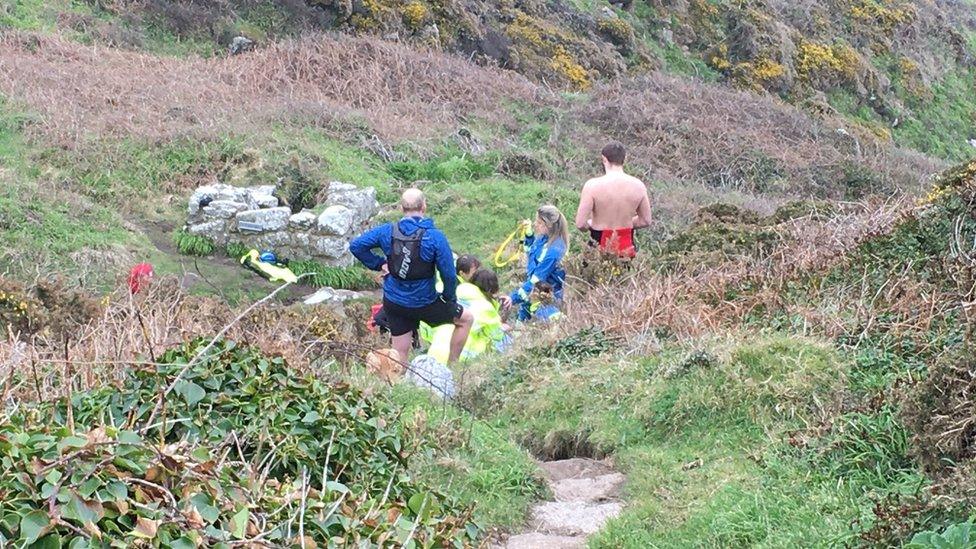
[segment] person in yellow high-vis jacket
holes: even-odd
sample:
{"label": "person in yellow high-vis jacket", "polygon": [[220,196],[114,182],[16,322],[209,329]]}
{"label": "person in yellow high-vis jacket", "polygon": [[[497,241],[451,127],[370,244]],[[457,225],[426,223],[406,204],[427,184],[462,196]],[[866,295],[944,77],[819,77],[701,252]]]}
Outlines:
{"label": "person in yellow high-vis jacket", "polygon": [[[457,289],[457,299],[474,317],[474,323],[461,353],[460,360],[467,360],[497,347],[504,339],[503,323],[499,314],[497,305],[492,298],[498,292],[499,286],[497,275],[489,269],[480,269],[470,276],[470,281],[461,282]],[[421,330],[421,338],[431,343],[427,353],[442,363],[446,363],[449,351],[449,345],[453,330],[452,326],[443,325],[430,330]]]}

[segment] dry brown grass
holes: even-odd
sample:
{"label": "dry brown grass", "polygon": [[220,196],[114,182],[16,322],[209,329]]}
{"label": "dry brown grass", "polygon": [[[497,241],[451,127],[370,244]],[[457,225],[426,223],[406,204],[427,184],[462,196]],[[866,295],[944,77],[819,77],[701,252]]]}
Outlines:
{"label": "dry brown grass", "polygon": [[829,119],[819,121],[773,97],[672,77],[658,73],[630,80],[622,79],[600,85],[593,90],[594,102],[576,106],[574,116],[596,129],[582,140],[590,150],[598,151],[606,139],[614,138],[630,146],[632,157],[647,168],[645,179],[668,181],[691,181],[708,186],[752,192],[785,191],[789,193],[837,193],[847,170],[858,164],[881,173],[881,184],[888,188],[917,189],[921,175],[935,172],[941,165],[920,155],[900,151],[868,134],[846,129],[842,121]]}
{"label": "dry brown grass", "polygon": [[[92,137],[137,137],[158,140],[183,135],[202,137],[228,132],[258,132],[277,122],[337,128],[342,132],[366,130],[392,142],[441,138],[480,120],[520,133],[525,123],[515,121],[507,105],[516,103],[559,112],[550,143],[569,142],[570,148],[552,146],[561,158],[555,159],[573,178],[591,174],[601,146],[612,137],[629,145],[632,165],[648,180],[695,183],[709,192],[759,194],[841,194],[852,166],[865,167],[880,174],[879,190],[916,188],[921,177],[939,167],[931,160],[898,150],[867,135],[844,129],[839,121],[819,121],[774,98],[660,74],[599,84],[588,97],[569,100],[512,72],[478,66],[462,58],[373,39],[334,35],[314,35],[272,44],[249,54],[211,59],[162,57],[113,48],[84,46],[59,37],[9,32],[0,36],[0,91],[41,116],[32,127],[50,141],[69,147]],[[514,146],[505,135],[497,145]]]}
{"label": "dry brown grass", "polygon": [[365,341],[359,319],[347,319],[332,311],[319,308],[289,307],[271,303],[256,308],[234,322],[246,307],[235,309],[214,298],[189,295],[175,279],[167,277],[156,281],[133,297],[124,285],[105,298],[100,313],[84,325],[76,325],[70,330],[45,329],[33,334],[6,333],[0,343],[0,395],[21,400],[47,400],[67,395],[71,392],[120,382],[125,373],[134,368],[149,367],[158,361],[165,350],[194,339],[214,337],[225,325],[229,327],[224,337],[254,346],[271,355],[285,357],[292,368],[307,369],[313,361],[325,357],[361,359],[367,353],[358,346],[344,347],[354,341]]}
{"label": "dry brown grass", "polygon": [[91,136],[134,136],[160,140],[179,135],[203,136],[226,131],[257,131],[271,122],[300,117],[312,124],[359,117],[383,137],[391,139],[419,138],[441,133],[469,116],[498,116],[502,100],[532,99],[537,87],[514,73],[471,65],[460,58],[434,52],[423,52],[369,38],[356,38],[340,35],[319,35],[277,43],[247,55],[210,59],[177,59],[102,47],[86,47],[59,37],[9,32],[0,35],[0,91],[43,116],[37,130],[65,147]]}
{"label": "dry brown grass", "polygon": [[[676,265],[665,269],[641,258],[628,270],[607,282],[592,283],[575,276],[571,281],[572,295],[567,304],[567,319],[559,332],[569,333],[586,326],[595,325],[640,341],[653,340],[652,334],[662,331],[683,339],[736,329],[752,314],[779,311],[802,318],[805,326],[802,330],[835,336],[861,329],[879,313],[880,301],[867,294],[867,286],[837,287],[818,286],[819,275],[845,263],[847,254],[860,241],[890,231],[904,213],[909,199],[898,199],[886,202],[849,204],[829,219],[799,218],[772,227],[780,236],[778,245],[768,254],[719,257],[694,254],[679,258]],[[892,273],[883,304],[886,311],[905,314],[919,323],[929,321],[940,311],[933,306],[941,297],[930,292],[917,294],[905,287],[913,283],[905,273]],[[789,288],[802,280],[810,285],[802,290],[807,298],[801,301],[788,299]]]}

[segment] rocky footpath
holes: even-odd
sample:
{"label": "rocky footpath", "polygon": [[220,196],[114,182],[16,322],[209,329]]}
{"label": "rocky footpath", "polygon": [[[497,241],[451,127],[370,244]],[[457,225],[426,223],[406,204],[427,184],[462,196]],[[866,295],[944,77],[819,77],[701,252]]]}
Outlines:
{"label": "rocky footpath", "polygon": [[529,531],[509,537],[504,544],[496,545],[496,549],[568,549],[585,547],[587,537],[599,531],[607,521],[619,515],[623,507],[619,499],[620,490],[626,478],[604,462],[588,459],[574,458],[542,463],[541,467],[545,473],[555,500],[542,502],[532,507]]}
{"label": "rocky footpath", "polygon": [[374,188],[360,188],[342,182],[331,182],[325,194],[325,201],[312,210],[294,212],[277,198],[275,185],[239,187],[219,183],[202,186],[196,189],[189,199],[186,232],[209,238],[219,245],[238,244],[254,248],[274,250],[279,256],[297,259],[313,259],[329,266],[350,266],[354,261],[348,250],[348,241],[358,234],[379,209]]}

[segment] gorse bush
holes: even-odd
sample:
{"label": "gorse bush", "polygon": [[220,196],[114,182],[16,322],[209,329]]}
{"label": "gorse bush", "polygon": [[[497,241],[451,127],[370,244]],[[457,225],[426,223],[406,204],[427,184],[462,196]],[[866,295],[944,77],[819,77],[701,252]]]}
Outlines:
{"label": "gorse bush", "polygon": [[[289,368],[282,359],[269,357],[223,340],[187,369],[205,348],[201,340],[165,352],[157,366],[134,371],[119,387],[76,393],[71,400],[30,408],[0,426],[0,541],[44,547],[97,547],[145,545],[175,548],[205,546],[222,547],[253,540],[280,545],[326,546],[339,539],[359,545],[461,546],[472,541],[478,530],[469,522],[469,513],[412,481],[406,471],[410,454],[389,405],[345,384],[325,382]],[[184,372],[160,408],[156,405],[161,390]]]}

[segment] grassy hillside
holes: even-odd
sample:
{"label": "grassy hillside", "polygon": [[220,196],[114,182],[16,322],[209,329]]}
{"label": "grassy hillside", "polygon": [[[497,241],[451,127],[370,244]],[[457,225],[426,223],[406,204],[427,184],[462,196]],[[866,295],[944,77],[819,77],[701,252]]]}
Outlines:
{"label": "grassy hillside", "polygon": [[[0,459],[0,494],[28,474],[34,484],[17,486],[17,508],[0,501],[0,537],[51,543],[98,532],[155,539],[164,545],[243,541],[262,533],[293,542],[295,519],[319,520],[312,540],[324,544],[328,536],[467,543],[522,526],[531,503],[548,495],[532,458],[607,457],[627,476],[625,512],[590,541],[591,547],[892,546],[971,517],[974,503],[970,310],[973,300],[974,166],[970,160],[932,179],[946,164],[972,157],[975,35],[971,3],[891,0],[701,1],[498,3],[437,1],[303,2],[109,2],[0,0],[0,329],[0,447],[57,464],[76,451],[90,472],[72,471],[61,525],[41,506],[60,482]],[[375,188],[389,220],[401,189],[418,184],[456,251],[488,257],[518,221],[549,201],[571,216],[583,181],[599,172],[598,150],[609,139],[621,139],[631,152],[628,167],[650,187],[655,225],[640,235],[643,257],[627,272],[581,257],[573,243],[566,319],[552,327],[521,327],[516,351],[462,367],[457,401],[445,404],[402,384],[391,387],[363,371],[363,355],[385,342],[364,330],[368,299],[337,309],[289,307],[277,300],[244,315],[243,307],[274,289],[216,250],[180,235],[187,197],[197,185],[216,181],[244,185],[278,182],[283,194],[310,196],[332,179]],[[375,436],[401,448],[363,461],[343,456],[344,486],[302,480],[331,428],[296,399],[256,400],[233,379],[218,387],[226,368],[266,368],[274,361],[272,385],[291,375],[319,391],[339,393],[349,449]],[[193,360],[186,341],[207,341],[227,326],[220,356],[193,370],[193,383],[180,383],[156,440],[120,438],[119,422],[148,430],[158,389],[175,380],[171,362]],[[98,438],[99,427],[129,458],[125,473],[172,491],[177,504],[153,502],[112,485]],[[202,452],[238,454],[240,469],[221,464],[210,500],[174,488],[207,464]],[[180,427],[181,413],[208,422],[200,402],[238,420],[238,443],[206,437],[201,426]],[[116,289],[132,264],[150,260],[162,280],[135,299]],[[259,433],[238,409],[212,395],[242,393],[237,406],[260,401],[268,430],[287,424],[293,431]],[[325,272],[316,282],[369,287],[360,270]],[[226,47],[239,34],[256,41],[255,49],[231,56]],[[324,514],[339,497],[356,499],[334,523]],[[151,479],[170,457],[192,465]],[[424,511],[416,495],[436,494],[438,507]],[[200,530],[205,538],[182,539],[176,527]],[[207,513],[205,527],[197,525],[186,505]],[[519,275],[512,267],[500,271],[506,287]],[[316,505],[298,507],[303,491]]]}

